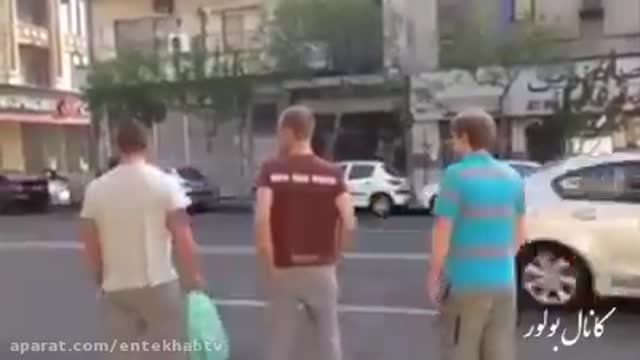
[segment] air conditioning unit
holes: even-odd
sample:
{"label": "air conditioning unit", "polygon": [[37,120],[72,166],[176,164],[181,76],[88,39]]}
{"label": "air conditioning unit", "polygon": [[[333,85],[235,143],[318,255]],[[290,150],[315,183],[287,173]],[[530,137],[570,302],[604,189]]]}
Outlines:
{"label": "air conditioning unit", "polygon": [[329,50],[328,44],[324,42],[305,42],[300,48],[305,65],[314,70],[320,70],[328,68],[330,64],[328,60]]}
{"label": "air conditioning unit", "polygon": [[168,36],[168,51],[170,54],[179,53],[187,53],[191,51],[191,38],[188,34],[182,33],[170,33]]}

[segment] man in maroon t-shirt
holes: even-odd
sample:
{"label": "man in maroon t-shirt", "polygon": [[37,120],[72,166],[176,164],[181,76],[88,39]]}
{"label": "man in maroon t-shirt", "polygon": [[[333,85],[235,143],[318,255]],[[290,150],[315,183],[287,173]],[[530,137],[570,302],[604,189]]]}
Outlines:
{"label": "man in maroon t-shirt", "polygon": [[342,360],[337,311],[337,293],[336,264],[349,241],[356,226],[356,221],[351,198],[345,187],[342,173],[338,167],[314,155],[310,144],[316,122],[312,113],[307,107],[293,106],[283,112],[278,123],[279,156],[263,164],[258,180],[256,212],[256,246],[269,275],[270,289],[269,313],[270,317],[267,360],[289,360],[295,339],[297,314],[301,303],[306,310],[317,337],[319,360]]}

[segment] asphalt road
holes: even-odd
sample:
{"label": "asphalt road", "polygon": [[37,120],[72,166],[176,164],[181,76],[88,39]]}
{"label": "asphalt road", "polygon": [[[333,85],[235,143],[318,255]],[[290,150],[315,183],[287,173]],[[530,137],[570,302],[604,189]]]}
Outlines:
{"label": "asphalt road", "polygon": [[[28,353],[21,356],[11,350],[12,343],[40,341],[93,342],[102,340],[101,303],[85,272],[75,239],[73,214],[58,213],[47,215],[0,217],[0,359],[44,359],[51,360],[74,359],[100,359],[103,355],[96,353]],[[426,216],[401,216],[381,222],[363,217],[355,246],[340,271],[341,287],[341,320],[346,360],[414,360],[438,358],[438,313],[424,300],[423,279],[428,257],[426,235],[432,221]],[[245,212],[200,215],[194,218],[196,233],[202,248],[207,275],[212,292],[218,300],[223,319],[231,337],[232,359],[261,359],[264,335],[262,299],[252,248],[251,216]],[[532,325],[540,323],[543,314],[532,310],[525,312],[519,330],[519,360],[536,360],[546,358],[593,360],[639,360],[640,345],[634,345],[640,329],[640,313],[633,302],[615,302],[597,308],[600,318],[614,306],[619,307],[604,324],[602,337],[581,338],[570,348],[561,343],[561,333],[566,329],[566,338],[575,338],[577,323],[577,314],[552,313],[540,338],[523,338]],[[307,329],[302,328],[298,360],[314,359],[303,356]],[[560,326],[555,336],[548,337],[549,326],[560,317]],[[587,328],[593,328],[594,319],[590,318]]]}

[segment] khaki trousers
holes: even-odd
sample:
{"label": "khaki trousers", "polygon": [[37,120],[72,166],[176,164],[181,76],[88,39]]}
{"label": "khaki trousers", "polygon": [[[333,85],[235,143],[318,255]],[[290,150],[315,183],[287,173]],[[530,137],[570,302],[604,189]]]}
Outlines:
{"label": "khaki trousers", "polygon": [[441,316],[442,324],[442,330],[443,360],[515,360],[516,336],[516,321],[517,315],[515,291],[506,291],[502,293],[487,293],[451,294],[443,300],[443,308]]}
{"label": "khaki trousers", "polygon": [[[268,324],[267,351],[267,360],[294,360],[292,350],[298,339],[297,320],[301,318],[308,322],[313,331],[317,351],[310,351],[304,359],[333,360],[342,360],[342,355],[337,306],[338,290],[335,266],[318,266],[316,267],[298,267],[278,270],[271,282],[269,305],[267,309]],[[295,360],[304,360],[296,357]]]}
{"label": "khaki trousers", "polygon": [[[184,344],[185,335],[184,304],[182,291],[178,281],[173,281],[168,283],[150,287],[108,292],[105,294],[107,302],[107,324],[111,342],[116,342],[116,352],[109,354],[109,359],[118,360],[150,359],[167,360],[187,360],[186,354],[181,351],[181,346],[172,346],[172,352],[163,349],[154,352],[151,347],[151,343],[159,343],[161,348],[164,343],[175,343]],[[141,351],[144,340],[148,343],[149,347],[147,351]],[[140,348],[133,352],[130,344],[137,343]],[[127,348],[122,349],[123,342]]]}

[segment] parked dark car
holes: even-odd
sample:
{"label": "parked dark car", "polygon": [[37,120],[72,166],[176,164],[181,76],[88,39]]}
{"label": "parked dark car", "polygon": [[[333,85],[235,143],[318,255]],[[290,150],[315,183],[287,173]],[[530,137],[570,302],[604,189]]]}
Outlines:
{"label": "parked dark car", "polygon": [[0,211],[28,210],[39,211],[46,211],[50,204],[50,195],[48,183],[48,179],[43,176],[31,175],[18,172],[0,172]]}
{"label": "parked dark car", "polygon": [[218,205],[220,198],[220,191],[218,187],[210,183],[206,177],[196,168],[188,166],[183,167],[169,168],[164,169],[166,172],[176,179],[187,195],[191,199],[192,205],[190,210],[195,211],[206,211],[214,209]]}

